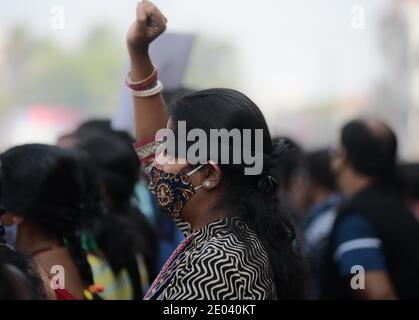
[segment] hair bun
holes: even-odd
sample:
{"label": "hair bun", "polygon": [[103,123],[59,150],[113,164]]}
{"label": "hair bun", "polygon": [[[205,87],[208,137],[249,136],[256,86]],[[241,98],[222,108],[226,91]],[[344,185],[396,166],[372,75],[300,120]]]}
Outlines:
{"label": "hair bun", "polygon": [[265,173],[261,175],[257,183],[257,189],[262,193],[268,196],[273,196],[275,193],[278,182],[275,178],[270,175]]}

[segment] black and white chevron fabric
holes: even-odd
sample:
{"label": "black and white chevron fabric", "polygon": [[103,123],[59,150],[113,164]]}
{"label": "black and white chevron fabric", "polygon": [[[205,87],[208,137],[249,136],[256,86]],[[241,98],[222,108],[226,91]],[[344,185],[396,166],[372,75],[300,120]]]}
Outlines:
{"label": "black and white chevron fabric", "polygon": [[231,218],[212,223],[192,234],[189,242],[180,251],[166,269],[159,275],[160,279],[157,285],[153,287],[152,292],[146,299],[166,299],[170,300],[189,299],[205,299],[216,300],[239,299],[243,300],[252,299],[276,299],[277,297],[268,255],[257,235],[241,219]]}

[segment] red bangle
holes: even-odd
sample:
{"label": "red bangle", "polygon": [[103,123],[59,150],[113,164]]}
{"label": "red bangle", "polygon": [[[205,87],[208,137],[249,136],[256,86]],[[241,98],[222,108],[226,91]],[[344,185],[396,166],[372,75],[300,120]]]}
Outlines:
{"label": "red bangle", "polygon": [[135,91],[142,91],[147,90],[154,87],[156,85],[158,78],[158,72],[156,67],[154,67],[152,74],[144,80],[137,82],[132,81],[131,77],[131,73],[128,73],[128,74],[125,80],[126,86]]}

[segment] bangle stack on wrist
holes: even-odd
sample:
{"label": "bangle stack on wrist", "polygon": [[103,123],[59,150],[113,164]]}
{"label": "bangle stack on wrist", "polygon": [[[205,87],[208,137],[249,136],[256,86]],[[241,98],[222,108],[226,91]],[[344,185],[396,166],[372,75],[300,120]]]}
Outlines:
{"label": "bangle stack on wrist", "polygon": [[131,72],[127,76],[125,82],[128,88],[130,88],[133,95],[139,97],[149,97],[158,94],[162,91],[163,87],[162,83],[158,79],[158,72],[155,66],[154,67],[152,74],[145,79],[140,81],[133,81],[131,77]]}

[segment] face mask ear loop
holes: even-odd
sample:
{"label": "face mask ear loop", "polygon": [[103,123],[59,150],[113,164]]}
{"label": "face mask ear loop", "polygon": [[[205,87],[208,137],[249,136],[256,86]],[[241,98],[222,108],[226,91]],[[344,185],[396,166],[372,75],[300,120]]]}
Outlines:
{"label": "face mask ear loop", "polygon": [[201,165],[194,169],[188,173],[185,175],[189,177],[191,176],[203,167],[205,164],[201,164]]}
{"label": "face mask ear loop", "polygon": [[[194,169],[188,173],[186,174],[189,178],[191,176],[203,167],[206,164],[201,164],[201,165]],[[196,191],[202,188],[203,187],[201,184],[200,186],[194,187],[195,192]]]}

